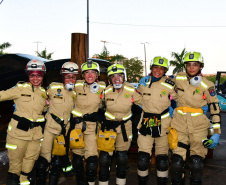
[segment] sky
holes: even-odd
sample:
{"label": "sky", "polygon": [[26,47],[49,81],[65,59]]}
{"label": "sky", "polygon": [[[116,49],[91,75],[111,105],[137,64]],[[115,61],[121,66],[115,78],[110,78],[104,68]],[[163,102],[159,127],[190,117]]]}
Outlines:
{"label": "sky", "polygon": [[[181,53],[184,48],[188,51],[197,51],[202,53],[204,58],[205,66],[203,70],[203,74],[213,74],[219,71],[226,71],[226,13],[225,9],[226,5],[226,0],[138,0],[89,0],[89,37],[90,41],[89,56],[91,57],[102,52],[104,44],[101,40],[106,41],[106,46],[111,55],[120,54],[128,58],[138,57],[141,60],[145,61],[144,52],[144,42],[146,47],[146,53],[147,69],[149,69],[150,61],[156,56],[163,56],[172,61],[171,52]],[[19,53],[35,55],[35,51],[37,51],[37,42],[42,42],[38,44],[38,51],[42,51],[46,48],[48,52],[54,52],[51,58],[56,59],[70,58],[71,54],[71,33],[87,33],[87,0],[0,0],[0,44],[4,42],[8,42],[12,44],[10,48],[4,51],[10,53]],[[173,68],[171,66],[168,74],[172,73]]]}

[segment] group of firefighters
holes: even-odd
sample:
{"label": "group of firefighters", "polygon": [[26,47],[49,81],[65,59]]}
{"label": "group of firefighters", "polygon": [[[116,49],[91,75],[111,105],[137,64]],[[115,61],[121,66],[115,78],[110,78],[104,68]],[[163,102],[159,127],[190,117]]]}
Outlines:
{"label": "group of firefighters", "polygon": [[[46,67],[42,61],[32,60],[27,63],[26,70],[29,80],[28,82],[18,82],[17,85],[5,91],[0,91],[0,101],[13,100],[16,108],[8,127],[7,133],[6,148],[8,149],[9,167],[7,178],[7,185],[26,185],[30,184],[45,185],[49,173],[49,185],[56,185],[62,171],[66,177],[72,177],[75,173],[77,185],[94,185],[96,181],[97,171],[99,171],[99,185],[109,185],[111,159],[115,151],[116,161],[116,185],[126,185],[126,173],[128,164],[128,152],[132,139],[132,106],[136,104],[138,116],[133,121],[138,131],[138,151],[137,172],[139,185],[147,185],[149,173],[148,171],[153,147],[155,146],[157,178],[157,185],[166,185],[168,181],[169,162],[168,157],[169,147],[172,151],[171,174],[171,185],[185,185],[184,170],[187,150],[190,150],[190,185],[202,185],[203,160],[207,153],[208,148],[214,149],[219,142],[221,132],[220,127],[220,110],[214,84],[203,77],[201,71],[205,64],[200,52],[191,52],[186,54],[183,60],[186,72],[178,73],[174,79],[165,76],[168,69],[168,60],[164,57],[158,56],[153,59],[150,67],[151,71],[149,75],[141,79],[137,90],[127,81],[126,68],[120,64],[114,64],[107,68],[108,81],[110,85],[106,87],[105,83],[97,80],[101,70],[98,64],[90,59],[81,66],[82,80],[77,80],[78,72],[78,65],[72,62],[64,63],[60,72],[64,83],[54,82],[50,84],[47,91],[42,86],[43,78],[46,72]],[[205,113],[209,105],[212,119],[211,124]],[[172,99],[178,104],[174,110],[171,106]],[[207,135],[212,135],[208,140]]]}

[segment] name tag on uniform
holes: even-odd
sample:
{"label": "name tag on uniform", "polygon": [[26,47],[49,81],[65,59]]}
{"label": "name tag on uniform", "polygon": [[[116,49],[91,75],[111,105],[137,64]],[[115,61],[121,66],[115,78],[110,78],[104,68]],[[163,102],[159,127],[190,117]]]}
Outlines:
{"label": "name tag on uniform", "polygon": [[151,96],[151,93],[143,93],[143,95],[146,95]]}
{"label": "name tag on uniform", "polygon": [[54,96],[54,98],[62,99],[64,97],[58,96]]}
{"label": "name tag on uniform", "polygon": [[21,96],[31,97],[31,95],[27,94],[21,94]]}
{"label": "name tag on uniform", "polygon": [[114,101],[114,99],[107,99],[107,101]]}
{"label": "name tag on uniform", "polygon": [[86,94],[82,93],[78,93],[78,95],[82,95],[86,96]]}

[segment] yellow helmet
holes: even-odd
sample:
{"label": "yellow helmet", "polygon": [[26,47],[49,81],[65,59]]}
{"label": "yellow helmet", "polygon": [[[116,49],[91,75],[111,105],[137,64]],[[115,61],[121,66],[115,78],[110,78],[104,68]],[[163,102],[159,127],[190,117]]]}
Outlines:
{"label": "yellow helmet", "polygon": [[188,62],[198,62],[202,64],[204,68],[204,60],[202,54],[198,52],[188,52],[190,53],[186,53],[183,60],[184,64],[186,64]]}
{"label": "yellow helmet", "polygon": [[86,61],[88,62],[83,63],[81,67],[82,73],[83,73],[88,70],[94,70],[98,72],[99,75],[100,73],[100,71],[99,64],[91,60]]}
{"label": "yellow helmet", "polygon": [[164,58],[166,57],[156,56],[157,57],[153,57],[155,58],[151,61],[150,70],[153,65],[161,66],[165,68],[166,68],[166,72],[167,72],[169,67],[168,64],[168,59]]}
{"label": "yellow helmet", "polygon": [[110,66],[109,66],[107,70],[107,71],[108,76],[115,74],[119,74],[120,73],[124,74],[125,78],[126,76],[126,70],[124,66],[120,64],[114,64]]}

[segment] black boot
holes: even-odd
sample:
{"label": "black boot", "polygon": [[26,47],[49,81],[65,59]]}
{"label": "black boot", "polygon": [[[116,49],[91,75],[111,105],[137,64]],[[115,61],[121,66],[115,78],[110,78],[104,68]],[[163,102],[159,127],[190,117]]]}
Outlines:
{"label": "black boot", "polygon": [[73,158],[72,162],[73,166],[76,176],[76,181],[77,185],[84,185],[88,184],[86,182],[85,176],[84,163],[83,157],[79,155],[73,153]]}
{"label": "black boot", "polygon": [[138,179],[139,183],[137,184],[142,185],[147,185],[148,180],[148,176],[143,177],[138,175]]}
{"label": "black boot", "polygon": [[19,176],[15,174],[8,172],[7,176],[7,180],[6,185],[19,185]]}
{"label": "black boot", "polygon": [[49,185],[57,185],[58,183],[59,176],[51,175],[49,177]]}
{"label": "black boot", "polygon": [[157,185],[167,185],[168,178],[164,177],[157,177]]}
{"label": "black boot", "polygon": [[49,164],[48,162],[44,157],[40,156],[36,163],[36,185],[46,185],[47,171]]}

